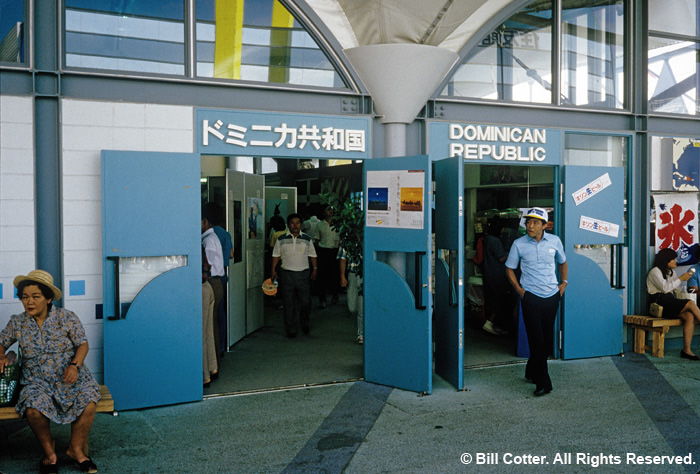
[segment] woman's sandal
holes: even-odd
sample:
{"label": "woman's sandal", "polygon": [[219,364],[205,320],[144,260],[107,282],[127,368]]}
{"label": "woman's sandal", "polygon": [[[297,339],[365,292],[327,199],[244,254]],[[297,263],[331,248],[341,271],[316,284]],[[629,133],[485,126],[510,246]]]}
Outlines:
{"label": "woman's sandal", "polygon": [[87,459],[81,462],[75,461],[80,471],[92,474],[97,473],[98,471],[97,467],[90,457],[87,458]]}
{"label": "woman's sandal", "polygon": [[51,464],[44,464],[43,459],[39,461],[40,467],[40,474],[57,474],[58,472],[58,465],[57,463]]}

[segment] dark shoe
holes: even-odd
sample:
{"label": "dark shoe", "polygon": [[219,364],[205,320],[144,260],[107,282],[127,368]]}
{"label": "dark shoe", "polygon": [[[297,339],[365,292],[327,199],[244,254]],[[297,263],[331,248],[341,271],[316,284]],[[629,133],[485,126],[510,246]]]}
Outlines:
{"label": "dark shoe", "polygon": [[304,327],[303,326],[302,331],[304,335],[309,335],[310,331],[310,328],[308,327]]}
{"label": "dark shoe", "polygon": [[83,472],[91,474],[97,473],[98,471],[97,467],[90,457],[82,462],[79,462],[75,461],[77,465],[81,472]]}
{"label": "dark shoe", "polygon": [[292,339],[290,338],[294,338],[298,335],[295,333],[287,333],[286,337]]}
{"label": "dark shoe", "polygon": [[203,388],[209,388],[211,385],[211,381],[207,382],[204,382],[203,384]]}
{"label": "dark shoe", "polygon": [[327,303],[325,301],[321,301],[323,302],[320,302],[320,307],[321,309],[325,309],[327,307]]}
{"label": "dark shoe", "polygon": [[213,381],[218,379],[219,377],[219,373],[217,372],[213,373],[210,373],[211,380]]}
{"label": "dark shoe", "polygon": [[51,464],[45,464],[42,459],[41,461],[40,459],[40,474],[57,474],[58,472],[58,467],[57,463]]}
{"label": "dark shoe", "polygon": [[337,296],[333,296],[331,301],[331,305],[335,305],[338,301],[338,296],[336,295]]}
{"label": "dark shoe", "polygon": [[552,389],[550,388],[545,388],[541,387],[536,389],[533,394],[537,397],[545,395],[550,393]]}
{"label": "dark shoe", "polygon": [[682,350],[680,353],[680,357],[683,358],[691,360],[696,360],[696,361],[700,360],[700,357],[696,356],[698,355],[691,355],[686,353]]}

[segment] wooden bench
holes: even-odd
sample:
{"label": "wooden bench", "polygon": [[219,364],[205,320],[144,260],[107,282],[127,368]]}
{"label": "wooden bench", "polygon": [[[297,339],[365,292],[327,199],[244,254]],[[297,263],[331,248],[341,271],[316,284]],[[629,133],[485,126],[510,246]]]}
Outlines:
{"label": "wooden bench", "polygon": [[[664,358],[664,349],[665,335],[671,326],[679,326],[683,324],[681,319],[668,319],[642,315],[625,315],[623,319],[628,325],[634,329],[634,353],[644,354],[646,350],[650,349],[653,357]],[[646,344],[646,331],[652,331],[652,345],[651,347]]]}
{"label": "wooden bench", "polygon": [[[101,399],[97,402],[96,411],[99,412],[109,412],[115,415],[114,408],[114,401],[106,385],[100,385],[100,391]],[[10,406],[6,407],[0,407],[0,420],[13,419],[20,419],[19,415],[15,410],[14,406]]]}
{"label": "wooden bench", "polygon": [[[107,412],[112,413],[115,417],[117,413],[114,409],[114,401],[106,385],[100,385],[100,391],[101,399],[97,402],[96,409],[97,412]],[[0,420],[19,419],[20,417],[16,411],[14,406],[9,406],[7,407],[0,407]],[[89,451],[88,440],[86,440],[83,450],[86,456]]]}

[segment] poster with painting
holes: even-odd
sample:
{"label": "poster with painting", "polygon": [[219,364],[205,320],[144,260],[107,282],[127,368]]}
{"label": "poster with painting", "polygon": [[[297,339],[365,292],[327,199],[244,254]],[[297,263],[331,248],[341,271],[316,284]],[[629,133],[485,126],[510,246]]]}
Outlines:
{"label": "poster with painting", "polygon": [[248,197],[248,239],[260,239],[264,238],[264,223],[262,211],[264,208],[264,200],[260,198],[252,198]]}

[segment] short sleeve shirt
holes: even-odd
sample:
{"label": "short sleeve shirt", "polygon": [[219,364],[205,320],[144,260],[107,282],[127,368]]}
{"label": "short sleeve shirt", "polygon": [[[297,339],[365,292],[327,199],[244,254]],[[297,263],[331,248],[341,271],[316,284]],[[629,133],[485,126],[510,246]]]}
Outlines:
{"label": "short sleeve shirt", "polygon": [[285,234],[280,236],[277,240],[273,249],[272,256],[280,258],[282,269],[290,271],[302,271],[309,268],[309,257],[317,257],[314,245],[311,239],[307,234],[300,232],[298,236],[294,237],[289,231]]}
{"label": "short sleeve shirt", "polygon": [[556,267],[566,262],[566,258],[561,241],[557,236],[544,232],[542,239],[538,242],[533,238],[526,235],[515,240],[506,261],[506,267],[515,270],[520,264],[521,272],[520,284],[524,290],[543,298],[547,298],[555,294],[558,290],[558,281],[556,275]]}
{"label": "short sleeve shirt", "polygon": [[317,224],[316,229],[319,240],[318,245],[323,248],[338,248],[340,240],[338,232],[332,229],[330,224],[327,221],[323,220]]}

